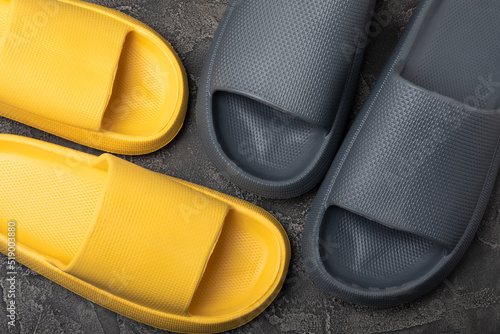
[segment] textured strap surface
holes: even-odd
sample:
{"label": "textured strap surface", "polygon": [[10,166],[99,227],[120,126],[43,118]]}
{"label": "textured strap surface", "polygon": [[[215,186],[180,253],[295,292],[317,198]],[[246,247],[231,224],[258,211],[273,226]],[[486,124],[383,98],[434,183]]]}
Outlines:
{"label": "textured strap surface", "polygon": [[285,112],[291,113],[309,122],[329,129],[335,117],[352,64],[359,37],[367,23],[371,0],[272,0],[235,0],[226,15],[232,16],[224,30],[223,37],[216,50],[210,92],[223,91],[238,93],[254,98]]}
{"label": "textured strap surface", "polygon": [[95,286],[131,302],[168,313],[186,315],[193,296],[221,231],[228,209],[225,203],[205,195],[177,182],[172,178],[148,171],[108,154],[105,154],[96,160],[95,166],[108,169],[108,179],[103,200],[95,221],[88,234],[80,250],[65,271]]}
{"label": "textured strap surface", "polygon": [[11,0],[6,36],[0,46],[0,102],[30,113],[39,115],[55,121],[93,131],[98,131],[110,96],[124,41],[130,29],[127,24],[95,11],[57,0]]}
{"label": "textured strap surface", "polygon": [[341,168],[333,186],[330,203],[390,227],[413,233],[440,243],[452,250],[463,234],[474,212],[497,148],[500,132],[500,113],[476,111],[450,99],[426,91],[412,85],[394,73],[380,93],[376,109],[371,112]]}

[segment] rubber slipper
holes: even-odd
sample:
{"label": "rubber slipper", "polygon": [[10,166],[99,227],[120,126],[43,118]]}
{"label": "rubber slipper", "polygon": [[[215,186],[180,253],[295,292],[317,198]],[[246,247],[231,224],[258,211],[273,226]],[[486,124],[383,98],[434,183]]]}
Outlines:
{"label": "rubber slipper", "polygon": [[265,309],[277,295],[284,281],[290,257],[289,241],[282,227],[270,214],[248,203],[187,182],[151,172],[108,154],[97,157],[24,137],[0,135],[0,252],[9,254],[8,231],[9,222],[15,223],[16,260],[62,286],[106,308],[148,325],[171,331],[204,333],[225,331],[245,324]]}
{"label": "rubber slipper", "polygon": [[120,12],[96,5],[76,0],[0,0],[0,115],[26,124],[75,142],[109,152],[134,155],[150,153],[164,146],[174,138],[182,126],[186,112],[188,95],[186,74],[178,56],[168,42],[146,25]]}
{"label": "rubber slipper", "polygon": [[374,5],[372,0],[313,1],[287,0],[276,1],[258,0],[232,0],[220,24],[208,53],[201,78],[197,106],[197,123],[204,148],[216,167],[236,184],[259,195],[275,198],[288,198],[300,195],[314,188],[324,177],[343,136],[347,118],[357,82],[362,56],[363,43],[362,38],[365,26],[370,20],[370,13]]}
{"label": "rubber slipper", "polygon": [[309,275],[321,288],[348,302],[377,307],[389,307],[412,301],[430,291],[447,277],[463,256],[480,224],[499,169],[500,103],[500,46],[497,39],[500,28],[500,3],[495,0],[476,2],[464,0],[425,0],[420,3],[395,52],[341,147],[315,200],[305,228],[303,243],[303,257]]}

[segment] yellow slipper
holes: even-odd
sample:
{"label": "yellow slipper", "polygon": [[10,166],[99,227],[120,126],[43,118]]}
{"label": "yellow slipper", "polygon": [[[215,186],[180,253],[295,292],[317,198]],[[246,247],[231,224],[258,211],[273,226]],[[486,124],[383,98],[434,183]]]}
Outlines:
{"label": "yellow slipper", "polygon": [[174,138],[182,126],[186,112],[188,95],[186,74],[178,56],[168,42],[146,25],[120,12],[100,6],[76,0],[0,0],[0,115],[29,125],[78,143],[113,153],[134,155],[150,153],[164,146]]}
{"label": "yellow slipper", "polygon": [[8,254],[9,221],[15,223],[16,260],[64,287],[104,307],[145,324],[170,331],[196,333],[221,332],[241,326],[255,317],[267,307],[277,295],[285,279],[290,257],[290,245],[284,229],[269,213],[247,202],[183,181],[147,170],[108,154],[97,157],[32,139],[10,135],[0,135],[0,252]]}

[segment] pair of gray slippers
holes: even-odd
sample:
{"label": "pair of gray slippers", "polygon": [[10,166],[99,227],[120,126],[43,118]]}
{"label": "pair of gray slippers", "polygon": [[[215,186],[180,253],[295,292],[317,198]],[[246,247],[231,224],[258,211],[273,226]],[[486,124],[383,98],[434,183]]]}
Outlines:
{"label": "pair of gray slippers", "polygon": [[500,166],[500,2],[496,0],[421,0],[394,53],[352,127],[345,137],[344,132],[362,61],[363,40],[361,34],[371,19],[375,0],[232,0],[214,38],[201,78],[197,109],[197,121],[204,148],[217,168],[238,185],[265,197],[288,198],[303,194],[323,182],[307,220],[303,240],[303,260],[310,277],[322,288],[342,300],[375,307],[389,307],[411,301],[427,293],[445,279],[463,256],[480,224]]}

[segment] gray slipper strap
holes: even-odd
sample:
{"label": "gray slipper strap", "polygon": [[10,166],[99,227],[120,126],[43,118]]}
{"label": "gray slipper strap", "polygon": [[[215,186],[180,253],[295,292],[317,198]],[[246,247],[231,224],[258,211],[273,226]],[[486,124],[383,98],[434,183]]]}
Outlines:
{"label": "gray slipper strap", "polygon": [[373,1],[369,0],[271,0],[252,0],[250,1],[236,1],[234,6],[228,8],[230,18],[222,29],[222,37],[216,47],[217,52],[213,62],[210,86],[210,94],[221,91],[244,95],[315,125],[330,129],[335,119],[353,63],[353,59],[360,39],[365,36],[359,28],[365,25],[367,9]]}
{"label": "gray slipper strap", "polygon": [[377,106],[366,119],[349,153],[343,162],[333,185],[329,203],[347,210],[386,226],[418,235],[434,241],[452,250],[463,235],[473,215],[485,186],[500,136],[500,111],[480,111],[464,104],[417,87],[393,72],[387,83],[379,93]]}

